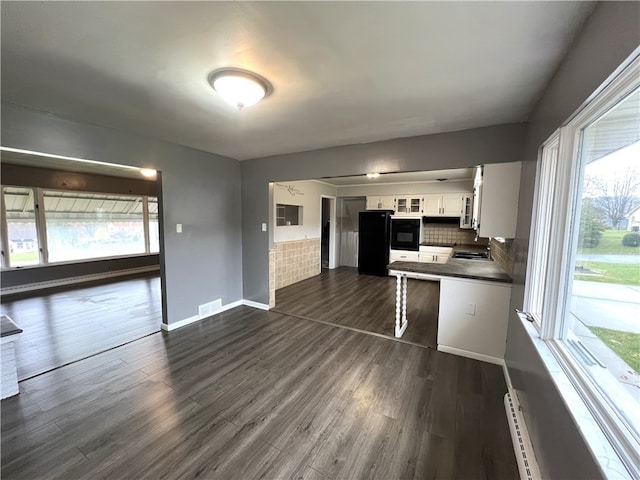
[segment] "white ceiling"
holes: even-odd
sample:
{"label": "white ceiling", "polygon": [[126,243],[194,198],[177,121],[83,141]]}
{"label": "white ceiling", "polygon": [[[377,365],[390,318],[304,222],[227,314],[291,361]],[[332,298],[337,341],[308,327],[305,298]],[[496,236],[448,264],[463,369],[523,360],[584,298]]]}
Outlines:
{"label": "white ceiling", "polygon": [[[525,121],[594,4],[588,2],[4,2],[1,11],[2,100],[42,109],[69,118],[141,134],[238,159],[245,159],[319,148]],[[255,106],[239,112],[221,101],[206,81],[210,72],[226,65],[255,71],[273,83],[273,94]]]}

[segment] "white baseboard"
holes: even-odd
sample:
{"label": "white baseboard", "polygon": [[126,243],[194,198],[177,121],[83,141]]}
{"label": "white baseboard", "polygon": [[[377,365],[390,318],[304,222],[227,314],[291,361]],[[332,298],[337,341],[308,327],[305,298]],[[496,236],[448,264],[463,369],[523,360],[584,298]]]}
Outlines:
{"label": "white baseboard", "polygon": [[161,328],[166,331],[172,331],[185,326],[223,312],[243,305],[264,310],[269,310],[269,305],[264,304],[243,299],[222,306],[222,307],[211,314],[205,316],[195,315],[179,321],[168,324],[162,323]]}
{"label": "white baseboard", "polygon": [[513,387],[508,369],[506,362],[503,362],[503,373],[508,390],[511,391],[513,390]]}
{"label": "white baseboard", "polygon": [[242,305],[264,310],[269,310],[270,308],[268,304],[261,303],[243,299],[242,301]]}
{"label": "white baseboard", "polygon": [[44,289],[54,287],[63,286],[117,277],[159,271],[159,265],[153,265],[151,266],[139,267],[100,273],[71,277],[28,284],[11,287],[2,288],[0,292],[4,295],[16,293],[20,293]]}
{"label": "white baseboard", "polygon": [[502,366],[505,364],[504,359],[483,354],[478,353],[455,348],[444,345],[438,344],[438,351],[439,351],[477,360]]}

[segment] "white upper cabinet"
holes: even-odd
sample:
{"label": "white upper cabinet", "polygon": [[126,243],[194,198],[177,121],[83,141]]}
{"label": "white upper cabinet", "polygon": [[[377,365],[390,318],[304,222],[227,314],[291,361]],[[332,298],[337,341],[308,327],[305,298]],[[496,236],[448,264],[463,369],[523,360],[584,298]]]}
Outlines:
{"label": "white upper cabinet", "polygon": [[463,196],[459,194],[448,194],[442,196],[442,215],[447,216],[460,216],[462,212],[462,200]]}
{"label": "white upper cabinet", "polygon": [[366,196],[366,210],[391,210],[395,211],[395,196]]}
{"label": "white upper cabinet", "polygon": [[476,186],[476,192],[479,197],[479,204],[474,226],[481,237],[494,237],[515,238],[516,234],[517,217],[519,193],[521,166],[521,162],[510,162],[497,164],[487,164],[483,168],[481,185]]}
{"label": "white upper cabinet", "polygon": [[442,195],[425,195],[424,206],[424,216],[439,216],[442,204]]}
{"label": "white upper cabinet", "polygon": [[466,194],[459,193],[461,194],[427,195],[424,196],[424,216],[436,216],[459,217],[462,215],[463,198]]}
{"label": "white upper cabinet", "polygon": [[462,211],[460,219],[460,228],[467,229],[472,229],[473,214],[472,201],[474,197],[470,194],[465,194],[462,198]]}
{"label": "white upper cabinet", "polygon": [[423,215],[424,203],[424,195],[407,195],[405,196],[396,196],[396,203],[395,214],[398,215],[419,216]]}

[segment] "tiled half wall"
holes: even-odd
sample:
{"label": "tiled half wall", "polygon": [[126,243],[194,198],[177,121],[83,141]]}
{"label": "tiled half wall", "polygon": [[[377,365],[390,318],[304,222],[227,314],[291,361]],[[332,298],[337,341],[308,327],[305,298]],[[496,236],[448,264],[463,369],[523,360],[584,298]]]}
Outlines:
{"label": "tiled half wall", "polygon": [[281,288],[311,277],[320,274],[321,270],[320,257],[320,238],[310,238],[308,239],[274,243],[275,262],[275,290]]}

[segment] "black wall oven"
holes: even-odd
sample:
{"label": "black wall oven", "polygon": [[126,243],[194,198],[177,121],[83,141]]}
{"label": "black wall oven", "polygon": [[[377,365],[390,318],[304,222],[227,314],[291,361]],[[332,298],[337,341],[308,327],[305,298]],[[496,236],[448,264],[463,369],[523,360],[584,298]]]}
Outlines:
{"label": "black wall oven", "polygon": [[392,250],[402,250],[419,251],[419,247],[422,237],[422,218],[400,217],[391,217],[391,239],[390,246]]}

